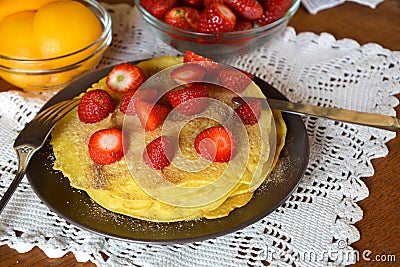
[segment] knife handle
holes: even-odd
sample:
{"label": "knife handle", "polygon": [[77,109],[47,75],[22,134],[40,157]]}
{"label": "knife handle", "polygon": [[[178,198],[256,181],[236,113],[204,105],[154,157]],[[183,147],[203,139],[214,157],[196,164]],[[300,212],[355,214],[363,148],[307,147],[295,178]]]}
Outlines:
{"label": "knife handle", "polygon": [[[259,98],[264,107],[268,107],[271,109],[278,110],[284,112],[300,115],[312,116],[322,118],[351,123],[372,127],[391,131],[400,132],[400,121],[395,117],[385,115],[349,110],[338,108],[314,106],[309,104],[295,103],[287,101],[268,98],[268,99]],[[236,97],[231,100],[235,103],[243,103],[243,100],[247,101],[255,98],[246,97],[242,98]]]}

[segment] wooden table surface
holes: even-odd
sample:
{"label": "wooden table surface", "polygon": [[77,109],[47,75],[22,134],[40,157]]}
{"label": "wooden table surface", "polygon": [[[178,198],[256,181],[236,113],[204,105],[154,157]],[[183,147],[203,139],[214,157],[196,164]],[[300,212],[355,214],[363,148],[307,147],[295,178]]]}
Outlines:
{"label": "wooden table surface", "polygon": [[[363,179],[370,191],[369,197],[358,203],[364,212],[364,218],[355,224],[360,232],[361,239],[351,245],[360,252],[360,260],[356,266],[376,266],[375,256],[388,259],[395,255],[397,263],[392,262],[380,263],[384,266],[400,266],[400,157],[400,137],[388,142],[389,155],[384,158],[373,160],[375,171],[375,176]],[[393,51],[400,51],[400,0],[386,0],[375,9],[353,3],[348,2],[336,7],[320,12],[315,15],[309,14],[304,7],[301,7],[290,22],[297,32],[313,32],[318,34],[322,32],[328,32],[334,35],[336,39],[351,38],[362,44],[373,42]],[[21,254],[5,245],[0,247],[0,266],[30,266],[34,267],[49,266],[94,266],[92,262],[78,263],[73,254],[69,253],[62,258],[50,259],[37,247],[29,252]],[[14,89],[12,86],[0,80],[0,90]],[[132,3],[132,0],[107,0],[103,2],[115,3],[120,2]],[[363,260],[361,256],[365,250],[369,255],[370,261]],[[395,109],[400,115],[400,105]]]}

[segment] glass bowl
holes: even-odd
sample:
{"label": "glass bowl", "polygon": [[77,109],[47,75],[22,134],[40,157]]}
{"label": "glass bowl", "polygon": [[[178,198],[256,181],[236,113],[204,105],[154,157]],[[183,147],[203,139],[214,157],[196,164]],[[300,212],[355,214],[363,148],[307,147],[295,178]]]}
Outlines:
{"label": "glass bowl", "polygon": [[201,55],[217,60],[229,57],[242,56],[271,41],[281,32],[285,29],[291,17],[295,14],[298,9],[300,4],[300,0],[292,0],[292,4],[284,16],[277,20],[269,24],[262,26],[257,26],[252,29],[232,32],[210,33],[203,33],[186,30],[167,24],[153,16],[140,5],[140,0],[135,0],[135,4],[144,20],[160,39],[167,44],[182,52],[189,50]]}
{"label": "glass bowl", "polygon": [[4,80],[26,91],[57,91],[63,88],[80,75],[91,70],[96,66],[104,52],[110,44],[112,39],[111,18],[105,8],[100,5],[96,0],[76,0],[90,9],[96,16],[99,20],[102,27],[102,35],[94,42],[80,50],[64,55],[57,57],[41,59],[18,59],[5,56],[0,53],[0,77]]}

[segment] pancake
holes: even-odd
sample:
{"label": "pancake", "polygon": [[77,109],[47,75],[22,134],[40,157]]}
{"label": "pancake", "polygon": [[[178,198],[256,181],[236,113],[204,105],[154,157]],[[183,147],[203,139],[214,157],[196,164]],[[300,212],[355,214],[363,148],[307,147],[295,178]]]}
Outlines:
{"label": "pancake", "polygon": [[[129,145],[133,154],[127,153],[121,160],[109,165],[102,165],[94,163],[90,158],[87,148],[88,141],[92,133],[100,129],[115,127],[123,128],[128,125],[134,129],[130,134],[136,136],[135,131],[142,131],[137,117],[130,118],[127,123],[125,114],[120,113],[118,106],[109,117],[97,123],[91,124],[84,124],[79,121],[76,109],[69,113],[57,124],[52,133],[51,143],[55,156],[54,169],[59,170],[68,178],[72,187],[85,191],[96,203],[111,211],[140,219],[158,222],[170,222],[203,218],[212,219],[227,216],[232,210],[243,206],[250,201],[254,191],[259,185],[267,179],[268,175],[278,162],[279,154],[284,145],[286,133],[286,127],[280,112],[274,112],[273,120],[271,110],[263,110],[259,123],[251,126],[245,126],[246,135],[238,135],[238,154],[234,157],[235,161],[227,163],[208,163],[207,167],[194,171],[182,170],[182,165],[192,169],[196,167],[193,162],[201,161],[193,145],[193,140],[203,129],[226,122],[224,115],[211,109],[210,114],[218,113],[221,118],[217,119],[205,117],[201,117],[190,120],[181,127],[177,139],[182,153],[181,157],[174,157],[170,165],[157,173],[163,177],[171,184],[180,188],[194,189],[188,194],[170,187],[156,187],[155,190],[173,196],[174,200],[179,199],[183,204],[170,205],[169,199],[161,200],[143,189],[138,179],[143,178],[148,181],[152,181],[150,175],[147,179],[145,175],[154,173],[153,171],[145,172],[140,172],[141,165],[136,164],[139,155],[143,150],[137,148],[141,146],[134,139]],[[149,77],[161,70],[182,62],[182,58],[169,56],[142,62],[138,65]],[[231,102],[232,97],[237,95],[232,92],[216,85],[207,84],[210,97],[224,103],[231,108],[236,108]],[[87,90],[102,89],[109,91],[117,104],[121,96],[110,91],[107,87],[104,78]],[[161,126],[155,130],[144,134],[144,145],[161,135]],[[201,198],[218,191],[219,193],[209,201],[197,205],[189,202],[197,197]],[[249,95],[259,97],[263,95],[260,89],[253,82]],[[269,135],[274,123],[276,128],[276,145],[270,143]],[[248,144],[247,150],[241,150],[240,144]],[[229,185],[224,187],[228,180]],[[262,127],[266,132],[260,131]],[[238,170],[240,163],[242,167]]]}

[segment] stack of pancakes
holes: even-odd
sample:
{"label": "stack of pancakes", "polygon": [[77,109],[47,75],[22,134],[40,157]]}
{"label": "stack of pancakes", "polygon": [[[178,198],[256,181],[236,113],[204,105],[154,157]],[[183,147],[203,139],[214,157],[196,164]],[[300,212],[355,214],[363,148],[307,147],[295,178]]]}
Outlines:
{"label": "stack of pancakes", "polygon": [[[277,164],[279,154],[284,145],[286,133],[286,127],[280,113],[269,110],[262,110],[259,122],[251,126],[244,126],[245,134],[237,135],[238,141],[238,153],[235,157],[244,167],[238,172],[234,161],[226,163],[210,162],[207,167],[194,171],[190,169],[192,163],[200,158],[194,147],[194,139],[202,130],[220,124],[216,120],[201,116],[188,121],[179,131],[178,144],[181,155],[173,159],[170,165],[156,173],[172,184],[186,188],[198,188],[213,184],[212,190],[219,190],[223,183],[218,183],[220,177],[224,177],[225,181],[234,181],[227,189],[223,189],[218,197],[198,205],[174,205],[158,199],[144,190],[135,176],[144,176],[136,169],[137,163],[143,159],[134,155],[141,155],[142,150],[134,154],[127,153],[121,160],[109,165],[102,165],[94,163],[91,159],[88,152],[88,142],[92,134],[98,130],[115,127],[123,128],[126,123],[126,116],[117,108],[110,116],[99,122],[91,124],[84,124],[79,120],[76,108],[62,119],[53,130],[51,143],[55,156],[54,169],[59,170],[68,178],[72,187],[85,191],[94,201],[110,211],[145,220],[160,222],[170,222],[203,218],[212,219],[226,216],[234,209],[243,206],[250,201],[256,188],[267,179],[268,175]],[[137,65],[149,76],[167,67],[181,63],[182,57],[163,57],[142,62]],[[207,84],[209,91],[209,97],[222,102],[234,109],[237,106],[230,101],[236,94],[231,91],[216,85]],[[177,191],[162,187],[158,189],[166,194],[174,195],[182,201],[187,203],[196,197],[203,198],[211,193],[198,190],[198,194],[185,194],[177,196]],[[104,77],[87,90],[103,89],[108,91],[113,97],[116,102],[120,101],[121,95],[112,92],[107,88]],[[145,145],[161,135],[161,126],[155,130],[143,133]],[[258,87],[252,82],[251,96],[258,97],[264,96]],[[141,131],[139,120],[135,117],[129,119],[129,123],[133,125],[137,124],[137,132]],[[136,144],[128,144],[129,150],[135,150]],[[247,148],[242,150],[240,144],[246,144]],[[210,113],[218,113],[214,109]]]}

